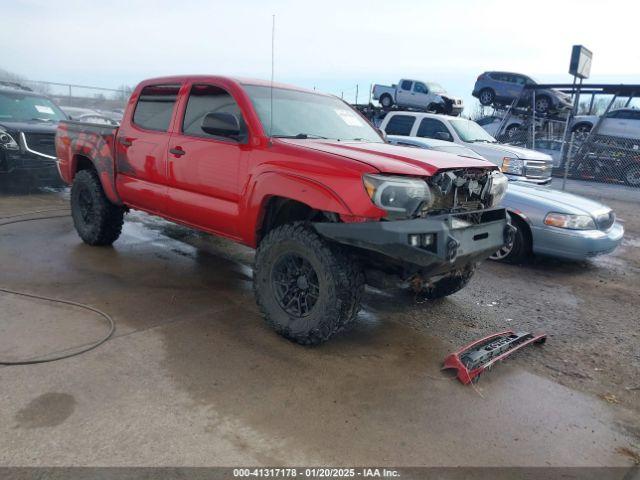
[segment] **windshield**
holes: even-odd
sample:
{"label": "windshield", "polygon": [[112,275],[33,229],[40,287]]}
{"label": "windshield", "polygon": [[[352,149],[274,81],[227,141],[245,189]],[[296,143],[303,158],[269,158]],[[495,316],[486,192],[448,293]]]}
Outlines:
{"label": "windshield", "polygon": [[439,84],[437,83],[430,82],[426,82],[426,84],[430,92],[435,93],[446,93],[445,89]]}
{"label": "windshield", "polygon": [[[309,138],[322,138],[342,140],[353,140],[382,143],[384,142],[374,128],[349,106],[337,98],[313,93],[277,88],[273,88],[273,113],[271,109],[271,88],[266,86],[259,86],[247,85],[245,88],[262,123],[265,134],[276,137]],[[270,128],[270,123],[273,116],[273,128]]]}
{"label": "windshield", "polygon": [[452,119],[450,123],[458,135],[463,141],[472,143],[477,142],[481,142],[496,143],[496,140],[479,125],[475,122],[463,119]]}
{"label": "windshield", "polygon": [[47,98],[11,92],[0,92],[0,120],[26,122],[31,121],[52,122],[56,122],[67,118],[60,108]]}

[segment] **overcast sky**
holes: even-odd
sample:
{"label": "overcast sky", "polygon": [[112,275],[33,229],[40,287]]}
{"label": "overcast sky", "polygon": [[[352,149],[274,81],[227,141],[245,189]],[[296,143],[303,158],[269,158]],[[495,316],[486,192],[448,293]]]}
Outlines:
{"label": "overcast sky", "polygon": [[275,80],[341,94],[352,100],[356,84],[360,84],[360,100],[364,100],[371,83],[392,83],[405,76],[441,82],[452,93],[469,100],[474,81],[481,71],[502,69],[522,72],[544,81],[571,81],[567,72],[571,46],[582,43],[594,52],[592,81],[640,83],[640,50],[637,45],[640,1],[591,1],[543,0],[520,2],[515,0],[383,1],[289,1],[217,0],[147,1],[3,0],[0,33],[0,67],[33,79],[111,87],[135,83],[147,77],[183,73],[213,73],[269,78],[271,62],[271,18],[276,15],[275,54]]}

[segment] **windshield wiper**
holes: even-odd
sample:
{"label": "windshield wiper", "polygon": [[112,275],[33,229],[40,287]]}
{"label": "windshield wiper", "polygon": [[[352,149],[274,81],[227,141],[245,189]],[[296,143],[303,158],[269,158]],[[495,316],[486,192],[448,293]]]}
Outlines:
{"label": "windshield wiper", "polygon": [[52,119],[44,118],[34,117],[29,120],[34,121],[44,122],[47,123],[52,121]]}
{"label": "windshield wiper", "polygon": [[295,135],[274,135],[274,137],[279,138],[301,139],[306,139],[310,138],[315,139],[326,139],[328,138],[323,136],[312,134],[303,133],[299,133]]}

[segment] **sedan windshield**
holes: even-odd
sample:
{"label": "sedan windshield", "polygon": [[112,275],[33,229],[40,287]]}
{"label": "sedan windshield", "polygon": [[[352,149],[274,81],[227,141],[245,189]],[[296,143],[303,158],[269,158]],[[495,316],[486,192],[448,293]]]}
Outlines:
{"label": "sedan windshield", "polygon": [[246,85],[245,88],[259,117],[266,135],[277,137],[305,139],[317,138],[347,141],[352,140],[383,143],[382,139],[373,127],[349,106],[339,99],[331,96],[280,88],[272,88],[265,86]]}
{"label": "sedan windshield", "polygon": [[56,122],[67,118],[60,108],[47,98],[19,93],[9,92],[0,92],[0,120],[11,121],[27,122],[31,121],[36,122]]}
{"label": "sedan windshield", "polygon": [[496,143],[496,140],[475,122],[463,119],[454,119],[449,121],[460,138],[465,142],[476,143],[474,142]]}

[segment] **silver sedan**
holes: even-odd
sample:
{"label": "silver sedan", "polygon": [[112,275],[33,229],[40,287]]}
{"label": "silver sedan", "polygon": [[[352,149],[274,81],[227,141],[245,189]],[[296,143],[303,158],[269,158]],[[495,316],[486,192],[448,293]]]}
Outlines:
{"label": "silver sedan", "polygon": [[[514,241],[494,254],[491,258],[509,263],[519,263],[532,254],[551,256],[572,260],[582,260],[595,256],[612,252],[621,243],[624,233],[622,225],[616,221],[615,213],[608,207],[598,202],[576,195],[553,189],[548,186],[538,186],[526,182],[510,181],[508,189],[501,205],[509,211],[514,226],[518,228]],[[393,144],[444,151],[454,154],[478,158],[478,154],[472,151],[463,152],[464,147],[457,145],[455,151],[451,150],[451,143],[425,138],[394,136],[387,136],[388,141]]]}

